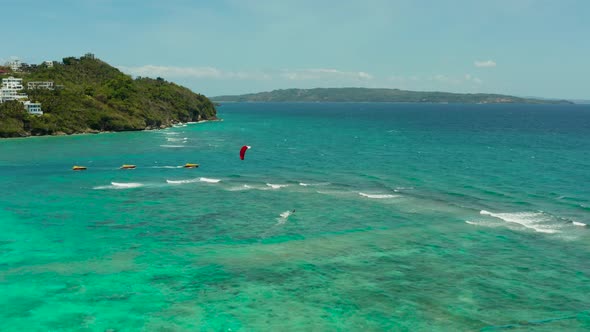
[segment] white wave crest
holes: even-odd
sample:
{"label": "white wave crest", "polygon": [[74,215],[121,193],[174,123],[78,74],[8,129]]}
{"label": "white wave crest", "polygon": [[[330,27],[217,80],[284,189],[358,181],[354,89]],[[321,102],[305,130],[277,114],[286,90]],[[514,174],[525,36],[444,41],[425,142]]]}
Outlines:
{"label": "white wave crest", "polygon": [[299,185],[302,186],[322,186],[331,184],[329,182],[315,183],[306,183],[300,182]]}
{"label": "white wave crest", "polygon": [[202,177],[198,179],[200,180],[199,181],[203,182],[212,183],[217,183],[221,181],[221,179],[215,179]]}
{"label": "white wave crest", "polygon": [[466,220],[465,223],[472,225],[479,226],[496,228],[494,227],[502,227],[503,224],[504,226],[504,222],[500,221],[496,222],[484,221],[474,221]]}
{"label": "white wave crest", "polygon": [[289,186],[284,184],[283,185],[279,184],[276,184],[266,183],[267,186],[273,189],[278,189],[283,188]]}
{"label": "white wave crest", "polygon": [[170,142],[185,142],[189,139],[186,137],[182,138],[167,138],[167,141]]}
{"label": "white wave crest", "polygon": [[92,188],[95,190],[100,190],[111,189],[115,189],[115,187],[111,185],[104,185],[102,186],[96,186]]}
{"label": "white wave crest", "polygon": [[573,225],[583,227],[587,226],[587,224],[579,222],[573,221],[573,223],[572,221]]}
{"label": "white wave crest", "polygon": [[179,180],[168,180],[167,178],[166,182],[170,184],[182,184],[198,182],[200,181],[199,179],[195,179]]}
{"label": "white wave crest", "polygon": [[127,183],[111,182],[111,185],[118,188],[136,188],[141,187],[144,185],[141,183]]}
{"label": "white wave crest", "polygon": [[181,145],[171,145],[163,144],[165,145],[160,145],[160,147],[169,148],[182,148],[186,146]]}
{"label": "white wave crest", "polygon": [[481,210],[480,213],[481,215],[485,215],[497,218],[509,223],[515,223],[525,227],[525,228],[532,229],[537,232],[550,234],[555,233],[559,233],[560,231],[556,229],[557,225],[551,223],[551,218],[545,214],[540,212],[527,212],[505,213],[493,213],[485,210]]}
{"label": "white wave crest", "polygon": [[246,184],[243,184],[245,185],[231,187],[226,190],[231,191],[241,191],[253,189],[254,188]]}
{"label": "white wave crest", "polygon": [[383,194],[369,194],[361,192],[357,193],[361,196],[374,199],[381,199],[394,198],[399,197],[399,195]]}

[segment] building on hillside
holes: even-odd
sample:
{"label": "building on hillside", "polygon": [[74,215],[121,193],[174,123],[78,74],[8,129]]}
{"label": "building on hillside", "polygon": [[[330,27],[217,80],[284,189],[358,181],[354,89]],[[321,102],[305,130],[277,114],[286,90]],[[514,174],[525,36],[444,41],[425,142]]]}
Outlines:
{"label": "building on hillside", "polygon": [[[23,105],[25,109],[29,114],[38,115],[44,115],[41,107],[41,103],[35,103],[28,101],[28,95],[23,93],[18,92],[23,89],[22,80],[21,78],[8,77],[2,79],[2,84],[0,88],[0,104],[9,101],[20,101]],[[53,86],[53,82],[32,82],[35,83],[42,83],[46,86],[48,85],[45,83],[52,83],[48,86]]]}
{"label": "building on hillside", "polygon": [[22,80],[21,78],[16,78],[12,77],[4,78],[2,79],[2,83],[0,87],[0,103],[13,100],[23,100],[29,97],[25,94],[17,92],[23,89]]}
{"label": "building on hillside", "polygon": [[22,90],[23,88],[22,82],[22,78],[15,78],[11,76],[7,78],[3,78],[2,81],[1,89],[6,90],[16,90],[14,91]]}
{"label": "building on hillside", "polygon": [[14,60],[10,61],[9,61],[5,64],[9,67],[14,71],[19,71],[22,65],[21,61],[17,59]]}
{"label": "building on hillside", "polygon": [[24,100],[28,98],[28,95],[27,95],[23,93],[18,93],[18,92],[14,90],[0,89],[0,103],[2,103],[8,101],[14,101],[12,100],[20,101]]}
{"label": "building on hillside", "polygon": [[35,82],[28,82],[27,85],[27,89],[32,89],[30,90],[37,89],[41,89],[54,90],[54,82],[52,81],[37,81]]}
{"label": "building on hillside", "polygon": [[19,93],[15,90],[4,89],[0,89],[0,103],[2,103],[8,101],[12,101],[16,100],[17,101],[21,101],[26,99],[29,97],[25,94]]}
{"label": "building on hillside", "polygon": [[95,59],[95,55],[92,53],[86,53],[85,55],[80,58],[82,58]]}
{"label": "building on hillside", "polygon": [[54,62],[52,61],[44,61],[43,65],[44,64],[47,68],[53,68],[54,64]]}
{"label": "building on hillside", "polygon": [[26,110],[29,114],[36,115],[43,115],[43,112],[41,107],[41,103],[35,103],[28,101],[26,101],[23,103]]}

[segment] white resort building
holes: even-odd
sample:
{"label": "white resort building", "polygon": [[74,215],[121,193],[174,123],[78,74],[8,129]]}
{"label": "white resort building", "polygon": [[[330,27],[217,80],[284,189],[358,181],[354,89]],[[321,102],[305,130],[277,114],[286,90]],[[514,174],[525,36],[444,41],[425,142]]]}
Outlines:
{"label": "white resort building", "polygon": [[54,82],[50,81],[40,81],[38,82],[28,82],[27,85],[27,89],[44,89],[53,90],[54,88]]}
{"label": "white resort building", "polygon": [[0,103],[2,103],[8,101],[19,100],[17,101],[23,100],[28,98],[27,94],[19,93],[17,91],[5,89],[0,89]]}
{"label": "white resort building", "polygon": [[9,61],[5,64],[9,67],[14,71],[19,71],[22,65],[21,61],[17,59],[15,60]]}
{"label": "white resort building", "polygon": [[10,77],[6,78],[2,78],[2,89],[18,90],[22,90],[23,88],[22,82],[22,78],[19,78]]}
{"label": "white resort building", "polygon": [[22,79],[18,78],[11,77],[2,79],[2,84],[0,88],[0,103],[2,102],[14,100],[22,100],[28,98],[27,94],[19,93],[19,91],[23,89]]}
{"label": "white resort building", "polygon": [[42,109],[41,108],[41,103],[33,103],[29,101],[25,101],[24,104],[25,109],[26,109],[29,114],[38,115],[42,115],[43,113]]}
{"label": "white resort building", "polygon": [[[0,103],[8,101],[12,101],[16,100],[22,102],[25,108],[29,114],[39,115],[43,114],[40,103],[33,103],[27,100],[29,95],[22,93],[18,93],[23,89],[22,78],[7,77],[2,79],[2,84],[0,88]],[[51,86],[53,86],[53,82],[33,82],[36,83],[51,83]]]}

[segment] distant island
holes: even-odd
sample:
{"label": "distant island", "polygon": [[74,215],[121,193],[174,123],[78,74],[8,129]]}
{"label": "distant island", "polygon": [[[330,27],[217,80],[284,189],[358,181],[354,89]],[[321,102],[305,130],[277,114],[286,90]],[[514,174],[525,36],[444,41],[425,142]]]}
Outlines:
{"label": "distant island", "polygon": [[548,104],[573,104],[571,101],[527,98],[496,94],[484,94],[482,93],[472,94],[437,92],[430,92],[410,91],[395,89],[373,88],[315,88],[313,89],[287,89],[256,93],[251,94],[218,96],[210,98],[215,102],[398,102],[421,103],[463,103],[480,104],[503,103]]}
{"label": "distant island", "polygon": [[0,137],[15,137],[85,133],[95,133],[109,131],[127,131],[164,128],[180,122],[190,122],[216,119],[215,104],[203,95],[194,93],[188,89],[160,78],[155,79],[140,77],[134,79],[90,54],[79,57],[67,57],[60,61],[46,61],[38,65],[13,63],[9,66],[0,66],[0,78],[2,78],[2,89],[0,93]]}

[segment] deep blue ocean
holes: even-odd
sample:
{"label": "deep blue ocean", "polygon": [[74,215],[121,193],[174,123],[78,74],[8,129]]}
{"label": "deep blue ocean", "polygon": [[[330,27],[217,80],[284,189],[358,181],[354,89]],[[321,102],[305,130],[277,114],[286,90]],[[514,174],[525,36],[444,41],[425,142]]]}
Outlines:
{"label": "deep blue ocean", "polygon": [[[226,103],[217,110],[222,121],[198,123],[153,131],[0,140],[0,331],[472,331],[589,331],[590,323],[590,105],[488,105],[353,103]],[[252,147],[240,161],[239,150],[244,144]],[[72,165],[87,166],[87,171],[72,172]],[[197,169],[181,168],[186,163],[200,163]],[[118,169],[123,164],[137,164],[134,170]]]}

